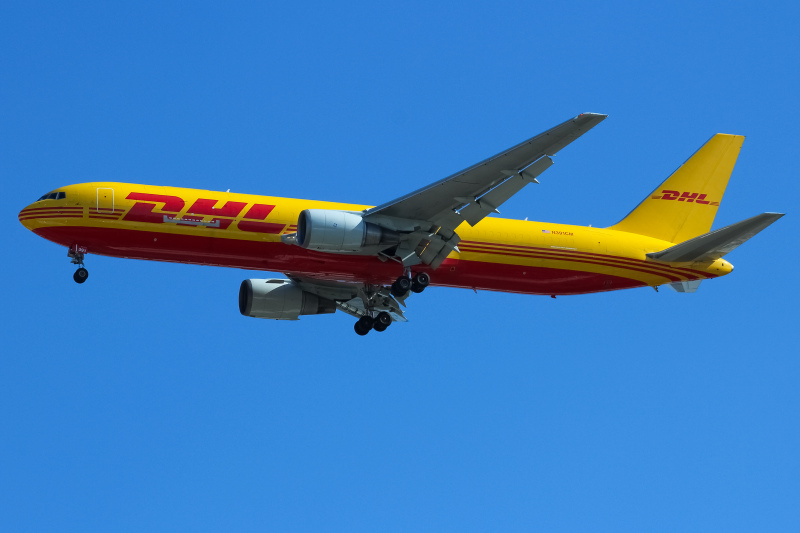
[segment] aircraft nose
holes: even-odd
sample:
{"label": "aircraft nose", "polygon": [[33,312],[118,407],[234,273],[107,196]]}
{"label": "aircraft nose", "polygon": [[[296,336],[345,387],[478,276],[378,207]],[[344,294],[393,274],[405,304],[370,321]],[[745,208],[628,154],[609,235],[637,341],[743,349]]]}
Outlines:
{"label": "aircraft nose", "polygon": [[31,224],[29,221],[33,218],[35,211],[33,211],[33,203],[24,208],[19,212],[18,217],[23,226],[30,230]]}

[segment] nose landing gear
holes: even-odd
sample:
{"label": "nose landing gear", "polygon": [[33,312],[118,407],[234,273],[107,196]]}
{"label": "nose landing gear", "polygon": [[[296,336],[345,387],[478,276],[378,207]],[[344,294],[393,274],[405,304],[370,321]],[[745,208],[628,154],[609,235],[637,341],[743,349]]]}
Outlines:
{"label": "nose landing gear", "polygon": [[79,266],[73,276],[74,282],[81,284],[85,282],[88,278],[88,271],[84,266],[83,260],[86,252],[85,248],[75,245],[68,249],[68,255],[71,259],[71,263]]}
{"label": "nose landing gear", "polygon": [[80,266],[76,271],[73,276],[74,282],[81,284],[85,282],[88,278],[88,270]]}

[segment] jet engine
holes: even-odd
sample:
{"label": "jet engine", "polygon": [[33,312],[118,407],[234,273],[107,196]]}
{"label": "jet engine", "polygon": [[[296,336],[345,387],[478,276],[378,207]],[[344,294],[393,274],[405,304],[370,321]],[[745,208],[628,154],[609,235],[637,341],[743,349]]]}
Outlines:
{"label": "jet engine", "polygon": [[283,320],[297,320],[300,315],[308,315],[332,313],[336,312],[336,303],[303,290],[296,284],[290,280],[282,279],[249,279],[242,281],[239,292],[239,306],[241,314],[250,317]]}
{"label": "jet engine", "polygon": [[350,253],[363,251],[368,248],[376,248],[394,246],[400,242],[400,236],[398,232],[390,230],[369,222],[365,222],[359,214],[342,211],[314,209],[307,209],[300,213],[297,226],[296,242],[303,248],[329,252]]}

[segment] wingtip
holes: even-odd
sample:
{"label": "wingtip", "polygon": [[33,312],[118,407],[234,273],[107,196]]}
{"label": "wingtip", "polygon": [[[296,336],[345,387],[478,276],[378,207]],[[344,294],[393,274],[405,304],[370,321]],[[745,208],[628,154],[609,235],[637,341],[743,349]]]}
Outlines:
{"label": "wingtip", "polygon": [[582,113],[574,118],[573,121],[580,124],[595,126],[607,118],[608,115],[596,113]]}

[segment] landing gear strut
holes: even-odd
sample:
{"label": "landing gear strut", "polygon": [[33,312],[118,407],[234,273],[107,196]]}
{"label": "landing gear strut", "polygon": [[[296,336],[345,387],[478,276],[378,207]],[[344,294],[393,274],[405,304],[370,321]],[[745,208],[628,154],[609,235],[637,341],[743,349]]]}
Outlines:
{"label": "landing gear strut", "polygon": [[79,266],[73,276],[74,282],[81,284],[85,282],[88,278],[88,271],[84,266],[84,258],[86,250],[83,248],[76,245],[68,248],[68,255],[71,259],[71,263]]}

